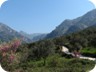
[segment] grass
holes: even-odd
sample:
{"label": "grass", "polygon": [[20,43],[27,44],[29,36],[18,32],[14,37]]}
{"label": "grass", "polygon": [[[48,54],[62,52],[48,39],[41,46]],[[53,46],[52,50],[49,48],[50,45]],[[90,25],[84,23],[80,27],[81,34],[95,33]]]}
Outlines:
{"label": "grass", "polygon": [[96,48],[88,47],[90,48],[86,47],[88,48],[83,48],[81,51],[81,53],[85,53],[96,54]]}
{"label": "grass", "polygon": [[79,59],[77,58],[71,58],[69,59],[55,55],[54,56],[50,56],[46,58],[46,62],[44,65],[44,59],[43,59],[36,61],[32,61],[32,60],[22,64],[21,67],[22,68],[24,69],[21,69],[25,71],[23,72],[85,72],[91,70],[94,66],[94,62],[92,61]]}

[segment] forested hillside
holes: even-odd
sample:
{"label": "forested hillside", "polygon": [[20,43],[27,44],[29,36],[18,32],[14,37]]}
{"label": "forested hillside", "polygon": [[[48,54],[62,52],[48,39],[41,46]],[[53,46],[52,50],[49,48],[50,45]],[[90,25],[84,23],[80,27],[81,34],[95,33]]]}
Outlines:
{"label": "forested hillside", "polygon": [[[18,62],[14,63],[11,64],[11,70],[17,71],[28,72],[55,72],[53,71],[60,72],[85,72],[90,70],[94,67],[94,63],[93,61],[78,59],[79,58],[75,58],[69,55],[67,55],[61,52],[61,46],[65,46],[69,48],[70,52],[74,52],[74,50],[78,50],[80,51],[82,55],[93,57],[96,57],[96,43],[95,45],[96,41],[96,26],[91,26],[93,27],[90,27],[82,31],[75,33],[65,36],[58,37],[53,39],[49,39],[43,40],[36,42],[28,44],[24,44],[19,47],[16,53],[17,55],[18,53],[17,59],[19,55],[19,60],[18,58],[19,64]],[[10,66],[8,69],[5,65],[6,69],[10,70]]]}

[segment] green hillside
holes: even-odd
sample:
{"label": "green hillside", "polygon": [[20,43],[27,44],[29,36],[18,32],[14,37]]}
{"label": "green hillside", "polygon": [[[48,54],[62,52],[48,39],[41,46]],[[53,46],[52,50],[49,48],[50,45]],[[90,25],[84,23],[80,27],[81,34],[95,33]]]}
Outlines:
{"label": "green hillside", "polygon": [[19,71],[20,72],[20,71],[25,72],[85,72],[91,70],[94,66],[95,63],[93,61],[85,60],[77,58],[75,58],[69,55],[67,55],[61,52],[60,48],[62,47],[60,46],[64,46],[68,47],[71,52],[75,50],[80,50],[83,55],[87,56],[96,57],[96,26],[91,26],[93,27],[90,27],[84,30],[77,33],[72,34],[65,36],[59,37],[52,39],[48,39],[39,41],[34,43],[26,44],[21,45],[18,49],[16,53],[17,62],[14,63],[14,62],[9,66],[4,66],[3,64],[3,66],[6,70],[10,70],[10,72],[14,71],[15,72]]}

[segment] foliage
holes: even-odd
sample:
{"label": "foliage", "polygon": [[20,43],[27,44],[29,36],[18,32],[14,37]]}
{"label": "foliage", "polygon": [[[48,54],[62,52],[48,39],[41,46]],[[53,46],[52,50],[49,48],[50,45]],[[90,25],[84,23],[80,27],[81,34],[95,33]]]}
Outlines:
{"label": "foliage", "polygon": [[52,39],[47,39],[32,43],[26,44],[19,45],[21,44],[15,40],[10,42],[1,44],[0,47],[0,59],[2,62],[2,66],[4,67],[5,65],[5,69],[6,69],[11,72],[43,72],[85,72],[93,68],[94,67],[94,63],[93,61],[85,60],[74,58],[71,56],[65,54],[61,52],[61,46],[65,46],[69,48],[70,51],[79,50],[83,55],[88,56],[96,57],[96,47],[95,42],[96,44],[96,37],[95,39],[96,33],[96,27],[92,27],[78,33],[74,33],[66,36],[63,36]]}
{"label": "foliage", "polygon": [[44,71],[49,72],[85,72],[91,70],[94,66],[94,62],[93,61],[78,59],[73,59],[75,58],[71,59],[68,59],[61,57],[58,55],[52,55],[54,56],[49,56],[46,60],[46,65],[43,64],[43,59],[42,59],[38,61],[33,61],[33,60],[23,63],[22,63],[21,67],[23,71],[24,72],[30,72],[28,71],[33,72],[46,72]]}
{"label": "foliage", "polygon": [[[10,66],[11,68],[11,64],[16,61],[15,56],[16,56],[16,52],[18,48],[21,43],[21,41],[17,39],[14,39],[14,40],[7,43],[2,43],[0,46],[0,59],[1,57],[0,62],[1,62],[3,67],[6,69],[9,69],[4,66]],[[15,60],[15,61],[14,62],[14,60]]]}

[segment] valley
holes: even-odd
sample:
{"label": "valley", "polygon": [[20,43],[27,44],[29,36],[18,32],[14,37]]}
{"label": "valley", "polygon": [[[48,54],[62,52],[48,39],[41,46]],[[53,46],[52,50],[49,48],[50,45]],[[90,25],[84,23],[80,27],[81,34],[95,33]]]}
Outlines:
{"label": "valley", "polygon": [[[95,62],[90,60],[89,58],[92,57],[92,58],[96,58],[96,9],[95,9],[91,11],[90,11],[84,15],[75,19],[71,20],[65,20],[54,30],[50,33],[43,33],[45,34],[40,33],[32,34],[28,34],[24,32],[23,31],[19,32],[16,31],[4,24],[0,23],[0,41],[1,45],[0,54],[1,58],[5,58],[5,56],[8,56],[13,53],[15,58],[11,63],[5,59],[4,62],[0,62],[2,63],[2,67],[7,71],[14,72],[84,72],[89,71],[94,68],[95,64]],[[13,48],[18,45],[18,42],[16,42],[16,44],[11,46],[12,43],[14,43],[14,39],[19,39],[21,42],[20,47],[19,45],[17,49],[16,47],[15,53]],[[74,52],[79,53],[82,55],[81,58],[75,57],[74,58],[70,53],[74,53]],[[68,48],[68,52],[69,51],[71,52],[68,54],[62,52],[62,46],[64,46]],[[2,55],[2,48],[4,48],[4,52]],[[9,52],[8,53],[8,54],[5,53]],[[6,47],[3,47],[4,46]]]}

